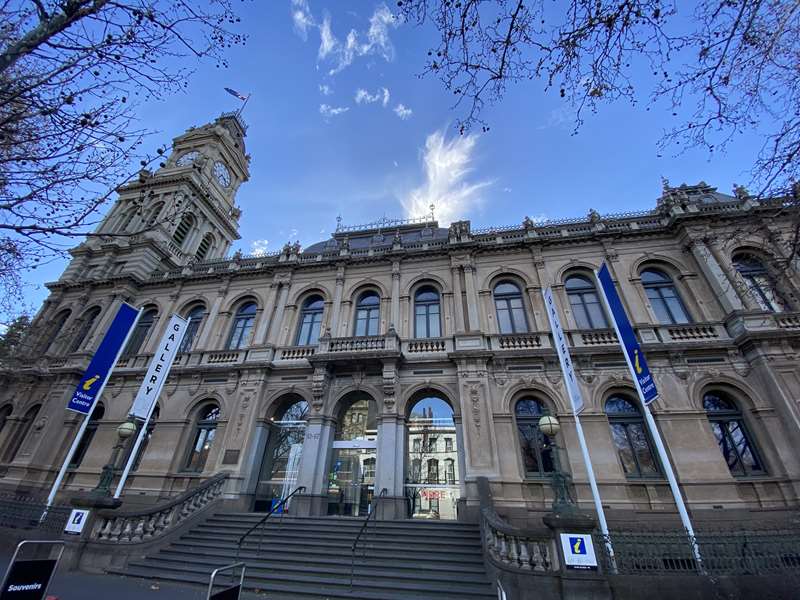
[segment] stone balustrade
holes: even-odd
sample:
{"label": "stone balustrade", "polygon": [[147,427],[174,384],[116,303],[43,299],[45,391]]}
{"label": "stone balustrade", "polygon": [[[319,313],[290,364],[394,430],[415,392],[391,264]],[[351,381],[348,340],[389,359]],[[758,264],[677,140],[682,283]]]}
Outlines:
{"label": "stone balustrade", "polygon": [[499,517],[492,507],[484,507],[481,511],[481,522],[482,540],[484,552],[499,568],[503,569],[545,573],[557,571],[557,554],[553,546],[553,538],[546,533],[540,534],[529,533],[512,526]]}
{"label": "stone balustrade", "polygon": [[780,313],[775,315],[775,320],[778,327],[782,329],[788,329],[793,330],[800,329],[800,313]]}
{"label": "stone balustrade", "polygon": [[430,353],[445,352],[453,348],[449,340],[445,338],[419,338],[408,340],[404,345],[403,351],[408,354]]}
{"label": "stone balustrade", "polygon": [[196,488],[187,491],[168,502],[146,509],[134,512],[100,511],[90,532],[89,539],[95,542],[110,542],[118,544],[130,544],[148,541],[166,534],[183,522],[204,510],[222,496],[229,473],[221,473],[209,479]]}
{"label": "stone balustrade", "polygon": [[290,346],[288,347],[283,347],[278,349],[279,360],[290,361],[302,360],[314,355],[316,350],[316,346]]}
{"label": "stone balustrade", "polygon": [[537,349],[542,347],[541,335],[530,333],[528,334],[515,334],[499,335],[493,340],[492,349],[511,350],[516,350]]}
{"label": "stone balustrade", "polygon": [[667,341],[683,341],[706,340],[715,340],[720,337],[720,333],[714,325],[695,324],[688,324],[684,325],[676,325],[665,328],[668,335]]}
{"label": "stone balustrade", "polygon": [[612,345],[618,344],[618,339],[616,333],[611,329],[599,329],[597,330],[590,330],[580,331],[579,334],[580,345],[585,346]]}
{"label": "stone balustrade", "polygon": [[224,351],[213,351],[204,353],[202,363],[207,364],[233,364],[242,362],[244,357],[245,351],[243,350],[228,350]]}

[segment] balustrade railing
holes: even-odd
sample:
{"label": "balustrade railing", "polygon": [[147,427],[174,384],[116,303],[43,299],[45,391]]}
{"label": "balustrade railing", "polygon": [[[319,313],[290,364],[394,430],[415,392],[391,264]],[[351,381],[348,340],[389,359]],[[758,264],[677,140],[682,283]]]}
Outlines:
{"label": "balustrade railing", "polygon": [[514,350],[535,349],[540,348],[542,344],[540,336],[535,334],[508,334],[498,336],[497,340],[499,348],[505,350]]}
{"label": "balustrade railing", "polygon": [[481,509],[481,522],[482,542],[485,554],[500,568],[543,573],[557,571],[556,557],[553,547],[552,537],[546,534],[533,534],[514,527],[506,522],[489,506]]}
{"label": "balustrade railing", "polygon": [[616,333],[612,330],[593,330],[589,331],[584,331],[580,332],[582,344],[586,346],[601,345],[618,344],[618,339]]}
{"label": "balustrade railing", "polygon": [[714,326],[704,325],[677,325],[666,329],[669,335],[672,340],[681,341],[685,341],[711,339],[715,339],[719,337],[719,333]]}
{"label": "balustrade railing", "polygon": [[443,352],[447,351],[447,340],[444,338],[422,338],[418,339],[412,339],[407,342],[406,352],[411,353],[424,353]]}
{"label": "balustrade railing", "polygon": [[344,352],[358,352],[382,350],[386,349],[386,340],[384,336],[366,336],[362,337],[336,338],[329,339],[327,351],[331,353]]}
{"label": "balustrade railing", "polygon": [[243,351],[237,350],[225,351],[207,352],[204,357],[204,362],[208,364],[225,364],[236,363],[241,361]]}
{"label": "balustrade railing", "polygon": [[229,473],[221,473],[209,479],[197,487],[187,491],[173,499],[153,507],[132,512],[100,512],[89,535],[91,541],[127,544],[143,542],[165,535],[183,522],[204,510],[222,496]]}
{"label": "balustrade railing", "polygon": [[786,329],[800,329],[800,314],[778,314],[774,317],[779,328]]}
{"label": "balustrade railing", "polygon": [[316,346],[293,346],[289,347],[279,348],[279,352],[280,360],[298,360],[307,358],[314,355],[316,350]]}

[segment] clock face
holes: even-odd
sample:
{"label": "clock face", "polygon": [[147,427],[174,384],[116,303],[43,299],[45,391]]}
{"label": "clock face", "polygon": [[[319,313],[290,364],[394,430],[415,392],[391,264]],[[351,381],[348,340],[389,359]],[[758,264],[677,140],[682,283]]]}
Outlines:
{"label": "clock face", "polygon": [[195,150],[187,152],[180,156],[176,162],[176,166],[186,166],[192,164],[199,156],[199,152]]}
{"label": "clock face", "polygon": [[226,188],[230,186],[231,182],[231,178],[230,173],[228,169],[223,162],[218,161],[214,163],[213,169],[213,173],[216,178],[221,185]]}

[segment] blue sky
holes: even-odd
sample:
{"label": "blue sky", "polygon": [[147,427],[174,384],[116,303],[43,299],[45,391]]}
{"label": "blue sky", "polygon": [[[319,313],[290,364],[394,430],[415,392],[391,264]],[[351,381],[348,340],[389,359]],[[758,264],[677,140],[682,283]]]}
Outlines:
{"label": "blue sky", "polygon": [[[252,157],[250,181],[241,187],[237,200],[242,209],[239,250],[277,250],[287,241],[298,240],[305,246],[330,236],[339,214],[345,224],[359,224],[381,218],[419,215],[432,203],[442,226],[455,219],[469,218],[475,226],[519,224],[525,216],[551,218],[585,215],[591,207],[602,213],[652,208],[661,191],[661,175],[674,184],[704,181],[730,193],[733,183],[745,184],[760,142],[744,136],[726,153],[710,158],[701,151],[659,157],[656,142],[674,118],[666,108],[620,103],[603,107],[598,115],[588,115],[579,135],[572,135],[572,113],[556,91],[545,94],[541,81],[512,85],[501,104],[488,108],[483,115],[492,130],[460,137],[454,127],[453,98],[434,77],[419,78],[429,46],[436,42],[435,31],[391,19],[394,2],[298,0],[259,1],[239,4],[243,25],[250,38],[246,46],[230,49],[228,70],[202,64],[191,78],[185,94],[140,107],[141,124],[160,133],[152,138],[153,147],[192,126],[211,121],[222,112],[238,109],[241,103],[224,91],[226,86],[251,95],[243,115],[249,126],[247,148]],[[29,274],[28,302],[36,309],[48,293],[41,283],[57,279],[67,261],[57,261]]]}

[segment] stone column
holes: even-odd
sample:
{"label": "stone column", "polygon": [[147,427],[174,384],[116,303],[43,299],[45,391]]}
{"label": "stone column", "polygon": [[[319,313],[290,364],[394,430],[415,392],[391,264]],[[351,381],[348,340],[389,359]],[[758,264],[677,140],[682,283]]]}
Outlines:
{"label": "stone column", "polygon": [[399,331],[401,327],[400,318],[400,261],[394,261],[392,265],[392,278],[390,323],[394,326],[395,330]]}
{"label": "stone column", "polygon": [[329,320],[330,324],[329,326],[332,336],[337,337],[338,335],[338,329],[341,318],[341,306],[343,291],[345,270],[344,266],[340,266],[337,270],[336,284],[330,318]]}
{"label": "stone column", "polygon": [[306,487],[305,491],[294,498],[292,502],[293,512],[299,516],[310,516],[325,515],[327,511],[327,495],[326,484],[328,476],[328,466],[335,430],[335,424],[332,418],[323,416],[313,416],[308,419],[303,446],[303,450],[298,470],[297,485]]}
{"label": "stone column", "polygon": [[[454,332],[453,319],[452,312],[453,294],[449,292],[442,292],[441,299],[441,335],[444,337],[451,336]],[[411,319],[416,319],[412,312],[411,315]]]}
{"label": "stone column", "polygon": [[377,518],[384,519],[402,519],[407,517],[407,505],[404,493],[404,472],[406,448],[406,440],[404,420],[401,416],[394,414],[385,414],[379,417],[377,428],[377,446],[375,492],[376,497],[386,487],[388,495],[377,504]]}
{"label": "stone column", "polygon": [[473,265],[464,265],[465,281],[467,296],[468,320],[469,320],[468,331],[481,331],[481,326],[478,311],[478,297],[475,284],[475,273]]}
{"label": "stone column", "polygon": [[734,311],[742,310],[745,308],[735,289],[733,283],[727,276],[721,266],[704,241],[699,239],[689,241],[689,247],[700,269],[705,276],[726,315]]}
{"label": "stone column", "polygon": [[268,343],[275,345],[278,345],[282,330],[284,317],[290,284],[287,282],[282,282],[275,311],[272,327],[270,327],[268,338]]}
{"label": "stone column", "polygon": [[455,321],[455,333],[464,333],[465,331],[462,292],[460,273],[460,267],[456,266],[452,266],[451,269],[454,293],[453,292]]}

